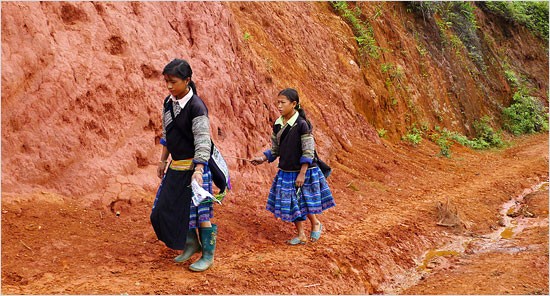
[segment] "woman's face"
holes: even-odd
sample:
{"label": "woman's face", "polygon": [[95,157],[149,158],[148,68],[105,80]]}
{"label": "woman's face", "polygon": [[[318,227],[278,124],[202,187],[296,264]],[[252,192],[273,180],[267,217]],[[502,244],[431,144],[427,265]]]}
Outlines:
{"label": "woman's face", "polygon": [[278,109],[281,114],[283,117],[287,117],[293,114],[294,110],[295,107],[297,103],[295,102],[291,102],[286,96],[282,95],[279,95],[277,99],[277,103]]}
{"label": "woman's face", "polygon": [[164,74],[164,78],[166,83],[166,86],[170,93],[178,99],[180,99],[187,94],[189,90],[187,86],[189,82],[190,78],[182,79],[178,77],[171,75]]}

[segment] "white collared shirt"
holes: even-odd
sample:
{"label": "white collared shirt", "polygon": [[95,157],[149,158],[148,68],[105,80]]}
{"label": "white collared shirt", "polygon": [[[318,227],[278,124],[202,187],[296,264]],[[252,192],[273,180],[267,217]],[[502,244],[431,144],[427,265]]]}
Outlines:
{"label": "white collared shirt", "polygon": [[284,119],[284,118],[285,117],[281,116],[276,120],[275,124],[279,124],[283,127],[285,127],[287,125],[293,126],[296,121],[297,120],[299,116],[299,112],[296,111],[294,114],[288,121],[285,125],[283,125]]}
{"label": "white collared shirt", "polygon": [[172,95],[170,95],[170,99],[174,102],[179,104],[182,110],[193,96],[193,92],[192,88],[189,88],[189,92],[182,98],[178,100]]}

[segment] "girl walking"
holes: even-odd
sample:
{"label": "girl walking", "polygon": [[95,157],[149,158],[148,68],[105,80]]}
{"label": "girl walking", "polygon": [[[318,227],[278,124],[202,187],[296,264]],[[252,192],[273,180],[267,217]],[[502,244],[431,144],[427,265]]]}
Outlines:
{"label": "girl walking", "polygon": [[323,230],[323,226],[318,217],[323,211],[335,206],[334,200],[325,178],[318,166],[315,159],[315,150],[314,139],[312,135],[312,126],[301,108],[297,91],[291,88],[286,88],[278,94],[277,103],[281,116],[275,121],[271,137],[272,143],[271,149],[267,150],[260,156],[253,158],[252,165],[258,165],[266,161],[272,162],[279,157],[279,170],[273,181],[268,198],[266,207],[275,217],[295,224],[298,235],[287,242],[292,245],[305,244],[308,239],[305,233],[304,225],[307,217],[311,224],[311,230],[309,238],[312,242],[319,240]]}
{"label": "girl walking", "polygon": [[[203,271],[208,269],[213,263],[216,244],[217,226],[209,221],[213,216],[213,203],[200,204],[196,207],[191,201],[192,193],[190,186],[193,179],[206,190],[212,193],[212,178],[208,166],[211,148],[210,128],[207,107],[198,95],[192,78],[192,69],[186,60],[175,59],[166,65],[162,73],[164,77],[170,95],[164,100],[162,122],[162,136],[160,142],[162,146],[162,151],[157,170],[158,177],[163,179],[155,200],[150,218],[153,227],[158,239],[164,242],[167,247],[177,250],[183,250],[181,255],[177,256],[174,261],[183,262],[202,250],[202,257],[188,268],[194,271]],[[168,156],[172,158],[167,168]]]}

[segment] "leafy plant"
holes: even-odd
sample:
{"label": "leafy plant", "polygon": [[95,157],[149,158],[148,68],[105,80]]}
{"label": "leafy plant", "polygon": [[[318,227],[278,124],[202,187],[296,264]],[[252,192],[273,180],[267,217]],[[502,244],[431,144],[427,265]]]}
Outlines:
{"label": "leafy plant", "polygon": [[417,145],[422,141],[422,139],[421,135],[413,133],[407,133],[402,139],[405,141],[409,142],[416,146]]}
{"label": "leafy plant", "polygon": [[[442,41],[445,46],[451,46],[458,55],[463,45],[468,52],[468,57],[484,72],[486,67],[481,50],[481,43],[480,39],[477,35],[478,24],[474,12],[476,8],[473,2],[451,1],[439,1],[429,2],[422,1],[409,4],[417,12],[421,12],[424,18],[429,18],[433,20],[439,29],[440,36]],[[433,18],[437,14],[441,18]]]}
{"label": "leafy plant", "polygon": [[480,119],[482,120],[476,120],[473,125],[476,132],[476,141],[482,149],[484,148],[499,147],[504,147],[504,142],[501,137],[501,134],[494,131],[492,127],[489,125],[490,119],[487,115]]}
{"label": "leafy plant", "polygon": [[519,85],[519,80],[516,74],[513,70],[505,70],[505,76],[508,82],[510,82],[511,86],[514,87],[518,87]]}
{"label": "leafy plant", "polygon": [[478,5],[484,10],[500,16],[510,23],[517,23],[523,25],[536,35],[546,40],[549,38],[549,3],[546,1],[488,1],[486,2],[479,2]]}
{"label": "leafy plant", "polygon": [[440,155],[449,158],[451,157],[451,152],[450,148],[452,144],[451,143],[448,139],[447,137],[441,136],[436,140],[436,144],[440,147]]}
{"label": "leafy plant", "polygon": [[515,135],[528,134],[548,131],[548,110],[536,97],[528,96],[526,89],[519,89],[513,96],[513,101],[511,106],[503,109],[504,123],[504,128],[508,130]]}
{"label": "leafy plant", "polygon": [[243,40],[246,41],[244,42],[249,41],[250,38],[252,37],[250,33],[249,32],[245,32],[243,35]]}
{"label": "leafy plant", "polygon": [[[500,140],[500,134],[494,132],[487,122],[484,122],[484,120],[488,120],[488,117],[481,121],[482,123],[476,123],[479,125],[483,126],[483,129],[490,129],[490,132],[484,132],[487,134],[497,134],[493,137],[499,138],[491,141],[487,141],[487,137],[479,136],[471,140],[466,137],[466,136],[456,132],[450,131],[445,128],[441,130],[436,127],[436,131],[440,132],[440,137],[436,137],[434,141],[440,146],[442,156],[446,153],[447,146],[445,145],[449,144],[449,149],[452,144],[449,140],[453,140],[463,146],[468,147],[479,150],[484,149],[488,149],[494,147],[501,147],[505,145],[504,141]],[[450,142],[445,144],[445,139]],[[481,135],[483,132],[480,132]],[[437,141],[441,141],[438,143]]]}
{"label": "leafy plant", "polygon": [[403,136],[402,139],[403,140],[412,144],[415,146],[422,142],[422,134],[421,130],[420,130],[413,125],[413,126],[406,135]]}
{"label": "leafy plant", "polygon": [[383,129],[385,128],[381,128],[377,130],[377,132],[380,138],[385,138],[387,134],[387,130]]}
{"label": "leafy plant", "polygon": [[416,47],[419,53],[423,58],[428,52],[425,47],[420,44],[417,44]]}
{"label": "leafy plant", "polygon": [[384,63],[381,65],[381,69],[382,73],[387,73],[394,67],[393,64],[389,63]]}
{"label": "leafy plant", "polygon": [[[335,11],[350,25],[355,36],[355,39],[359,47],[360,52],[364,55],[368,55],[372,58],[378,59],[380,56],[380,48],[377,44],[376,40],[374,36],[374,31],[368,20],[362,21],[361,18],[362,12],[357,5],[354,9],[350,9],[346,1],[333,1],[331,4]],[[375,13],[374,19],[381,14],[381,9]]]}
{"label": "leafy plant", "polygon": [[[381,66],[381,72],[385,74],[388,74],[390,76],[386,79],[392,80],[389,82],[396,80],[400,83],[403,76],[404,76],[404,72],[402,67],[398,65],[399,66],[395,66],[391,63],[383,63]],[[386,83],[386,86],[391,85],[391,83]]]}

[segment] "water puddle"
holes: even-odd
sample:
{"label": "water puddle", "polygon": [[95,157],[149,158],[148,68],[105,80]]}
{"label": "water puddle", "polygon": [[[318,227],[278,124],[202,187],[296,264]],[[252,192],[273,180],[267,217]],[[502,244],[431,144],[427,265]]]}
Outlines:
{"label": "water puddle", "polygon": [[492,232],[484,235],[471,236],[457,235],[449,235],[448,238],[450,242],[439,249],[432,249],[425,252],[419,259],[415,260],[417,267],[407,271],[391,280],[391,284],[387,284],[383,289],[384,293],[396,294],[403,290],[416,284],[422,279],[429,275],[434,268],[452,265],[449,261],[453,258],[465,254],[469,255],[474,254],[496,252],[517,253],[541,247],[536,245],[524,246],[519,246],[515,245],[513,238],[527,228],[548,226],[548,218],[534,218],[532,214],[528,213],[519,213],[525,197],[530,194],[542,190],[548,190],[549,182],[543,182],[530,188],[526,189],[519,195],[504,203],[501,207],[500,214],[499,228]]}
{"label": "water puddle", "polygon": [[428,270],[429,266],[427,265],[433,260],[436,258],[444,256],[455,256],[459,255],[459,252],[451,250],[432,250],[434,249],[430,250],[424,255],[424,259],[422,261],[422,265],[419,266],[418,270],[419,270],[423,271]]}

